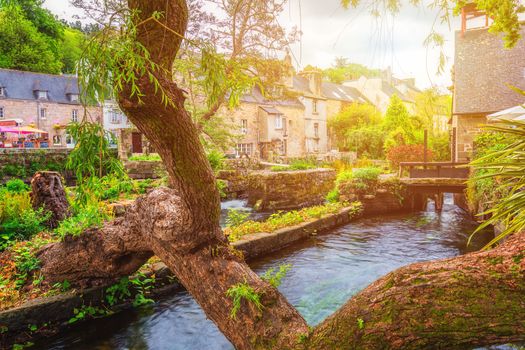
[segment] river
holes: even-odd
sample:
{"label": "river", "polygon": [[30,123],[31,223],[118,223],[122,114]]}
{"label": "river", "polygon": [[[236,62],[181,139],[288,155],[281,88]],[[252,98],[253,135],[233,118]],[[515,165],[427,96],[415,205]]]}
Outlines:
{"label": "river", "polygon": [[[281,264],[291,264],[292,268],[283,281],[279,289],[300,312],[311,325],[316,325],[340,307],[353,295],[381,276],[399,267],[415,262],[452,257],[481,248],[490,238],[490,232],[478,235],[468,247],[467,240],[476,225],[464,212],[451,203],[451,198],[447,196],[444,209],[441,213],[435,213],[431,206],[428,211],[419,213],[387,215],[373,218],[364,218],[340,228],[329,234],[311,238],[249,264],[258,274]],[[206,318],[203,312],[188,293],[180,292],[147,308],[126,311],[108,318],[87,322],[68,332],[36,344],[36,349],[115,350],[133,349],[138,350],[231,350],[232,346],[211,321]],[[240,207],[243,203],[234,203],[232,207]]]}

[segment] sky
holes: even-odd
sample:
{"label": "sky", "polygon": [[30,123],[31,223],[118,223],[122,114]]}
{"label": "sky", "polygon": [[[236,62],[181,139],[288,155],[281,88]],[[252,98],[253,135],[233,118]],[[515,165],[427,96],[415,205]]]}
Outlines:
{"label": "sky", "polygon": [[[384,69],[391,67],[395,76],[401,78],[415,77],[417,86],[423,88],[434,86],[445,88],[451,85],[451,70],[454,52],[454,31],[460,28],[459,20],[455,19],[450,26],[438,24],[434,29],[445,37],[445,53],[448,58],[448,63],[442,75],[437,74],[439,51],[425,48],[424,41],[431,32],[436,13],[427,8],[417,8],[407,5],[394,17],[388,16],[378,20],[371,17],[367,11],[360,9],[343,9],[340,4],[340,0],[289,0],[285,10],[279,19],[279,23],[286,28],[298,27],[303,34],[300,42],[291,46],[295,65],[298,70],[310,64],[326,69],[332,65],[336,57],[346,57],[351,62],[363,64],[372,68]],[[76,9],[66,0],[46,0],[44,5],[61,18],[72,19],[74,15],[81,15],[80,11]]]}

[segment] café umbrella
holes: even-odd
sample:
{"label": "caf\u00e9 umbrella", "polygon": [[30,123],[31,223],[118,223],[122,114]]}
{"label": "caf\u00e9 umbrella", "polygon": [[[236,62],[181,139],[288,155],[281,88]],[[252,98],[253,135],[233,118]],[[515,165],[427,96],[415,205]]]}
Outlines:
{"label": "caf\u00e9 umbrella", "polygon": [[0,132],[7,133],[12,133],[21,135],[36,134],[47,134],[47,132],[46,131],[27,126],[26,127],[6,126],[0,126]]}

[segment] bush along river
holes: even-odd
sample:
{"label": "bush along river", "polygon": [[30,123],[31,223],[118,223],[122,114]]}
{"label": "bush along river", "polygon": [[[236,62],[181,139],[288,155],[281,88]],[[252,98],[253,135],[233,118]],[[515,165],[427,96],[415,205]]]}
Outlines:
{"label": "bush along river", "polygon": [[[293,265],[279,289],[312,326],[319,323],[341,306],[356,293],[381,276],[402,266],[416,262],[451,257],[481,249],[493,236],[493,232],[485,232],[477,235],[471,244],[467,246],[468,237],[477,225],[463,211],[452,204],[448,196],[443,211],[437,214],[430,205],[428,211],[409,214],[389,215],[360,219],[329,234],[314,237],[252,262],[251,267],[258,273],[263,273],[270,268],[285,264]],[[188,293],[183,291],[146,308],[125,311],[107,318],[89,321],[55,337],[37,342],[34,349],[69,349],[82,350],[93,349],[112,350],[116,349],[193,350],[206,350],[233,349],[231,345],[204,313]],[[232,206],[243,206],[243,203],[232,203]],[[492,349],[506,349],[510,347],[497,347]]]}

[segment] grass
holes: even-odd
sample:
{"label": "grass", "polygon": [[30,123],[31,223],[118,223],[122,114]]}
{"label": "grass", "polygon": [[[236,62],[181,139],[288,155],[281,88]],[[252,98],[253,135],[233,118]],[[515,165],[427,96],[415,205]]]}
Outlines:
{"label": "grass", "polygon": [[128,158],[130,159],[127,160],[132,161],[144,161],[155,162],[163,160],[159,157],[161,156],[155,153],[152,153],[152,154],[145,155],[147,154],[134,155]]}
{"label": "grass", "polygon": [[[305,208],[300,210],[285,212],[279,212],[272,215],[266,220],[261,222],[255,221],[246,221],[236,226],[230,226],[224,230],[230,241],[234,242],[240,239],[244,236],[261,232],[266,232],[270,233],[282,228],[293,226],[306,222],[321,218],[326,215],[339,213],[344,208],[348,206],[347,203],[336,202],[327,204]],[[350,205],[353,214],[356,214],[360,212],[362,207],[361,203],[355,202]]]}
{"label": "grass", "polygon": [[316,164],[309,161],[303,160],[295,160],[297,161],[293,161],[290,165],[284,165],[274,166],[269,169],[274,172],[293,171],[297,171],[315,169],[319,167]]}

